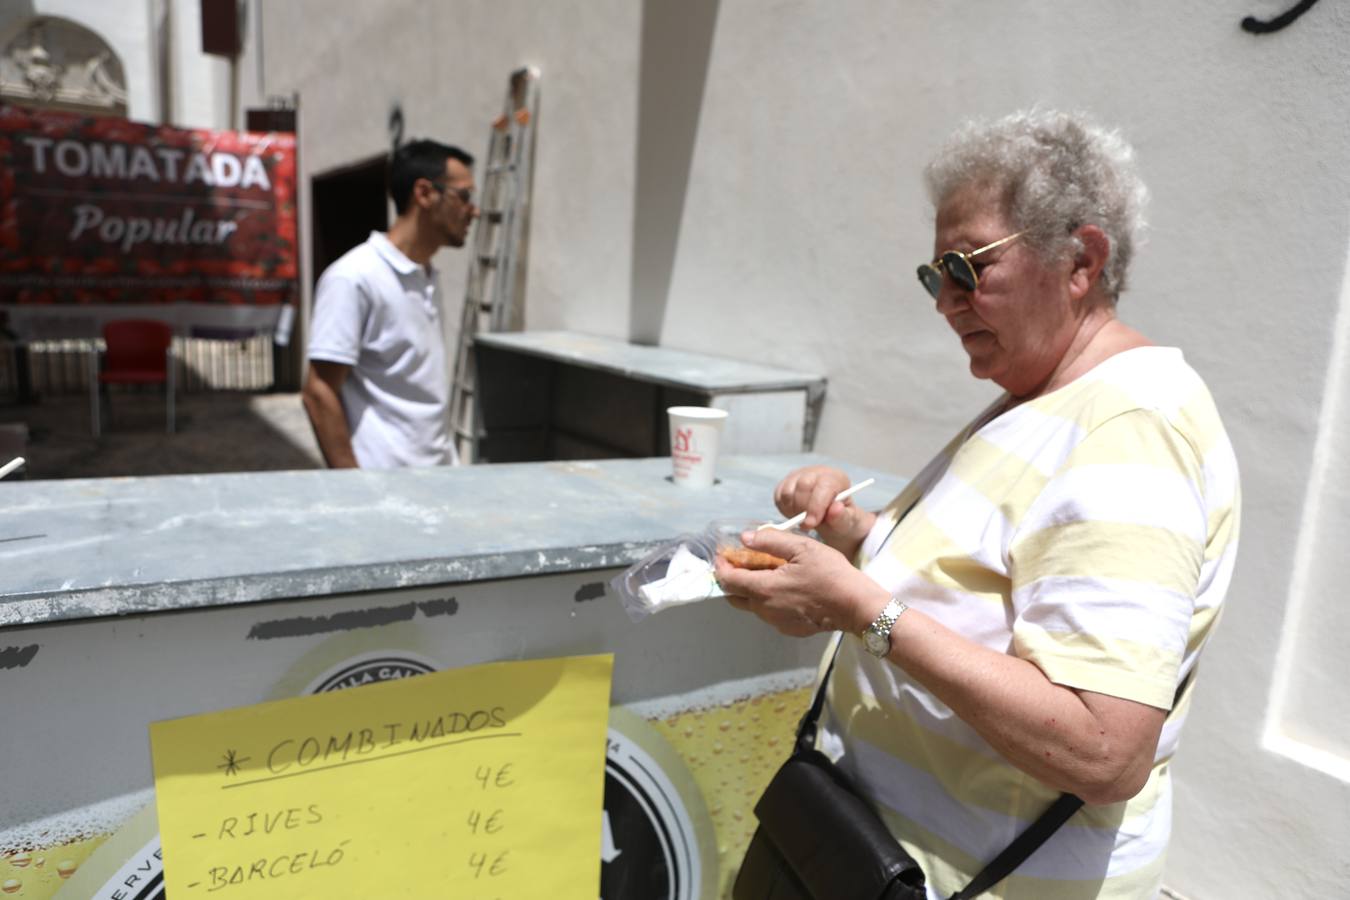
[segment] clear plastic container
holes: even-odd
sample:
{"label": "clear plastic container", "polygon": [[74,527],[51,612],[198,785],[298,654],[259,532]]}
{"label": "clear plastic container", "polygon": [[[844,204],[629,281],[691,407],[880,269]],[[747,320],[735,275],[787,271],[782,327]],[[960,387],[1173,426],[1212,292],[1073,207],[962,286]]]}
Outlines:
{"label": "clear plastic container", "polygon": [[626,612],[635,622],[668,608],[725,596],[713,573],[713,562],[720,547],[742,547],[740,535],[761,525],[761,520],[741,519],[713,519],[701,534],[684,534],[661,546],[611,580],[610,587],[619,598]]}

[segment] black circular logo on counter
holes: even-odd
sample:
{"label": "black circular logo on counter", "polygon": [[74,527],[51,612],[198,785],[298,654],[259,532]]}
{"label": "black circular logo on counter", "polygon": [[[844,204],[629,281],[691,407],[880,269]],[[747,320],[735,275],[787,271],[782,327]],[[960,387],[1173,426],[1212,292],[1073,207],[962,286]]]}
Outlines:
{"label": "black circular logo on counter", "polygon": [[600,900],[707,900],[716,875],[716,860],[711,826],[683,760],[646,722],[619,707],[612,707],[606,754]]}
{"label": "black circular logo on counter", "polygon": [[335,691],[437,671],[435,667],[421,660],[408,657],[380,656],[358,660],[324,677],[308,691],[313,694]]}
{"label": "black circular logo on counter", "polygon": [[681,895],[677,891],[678,869],[672,869],[673,846],[669,828],[653,811],[653,806],[645,788],[634,780],[622,766],[607,764],[605,773],[604,810],[607,826],[602,845],[601,900],[624,900],[642,898],[653,900],[673,900]]}

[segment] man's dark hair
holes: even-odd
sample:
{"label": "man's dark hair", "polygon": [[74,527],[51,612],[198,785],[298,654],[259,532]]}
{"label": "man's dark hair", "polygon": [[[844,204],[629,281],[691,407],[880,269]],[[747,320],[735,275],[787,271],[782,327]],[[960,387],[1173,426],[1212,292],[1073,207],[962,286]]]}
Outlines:
{"label": "man's dark hair", "polygon": [[460,148],[427,139],[417,139],[401,145],[393,154],[389,162],[388,177],[389,193],[395,205],[396,213],[401,216],[409,205],[416,180],[424,178],[440,184],[444,178],[447,159],[454,159],[469,168],[475,163],[473,156]]}

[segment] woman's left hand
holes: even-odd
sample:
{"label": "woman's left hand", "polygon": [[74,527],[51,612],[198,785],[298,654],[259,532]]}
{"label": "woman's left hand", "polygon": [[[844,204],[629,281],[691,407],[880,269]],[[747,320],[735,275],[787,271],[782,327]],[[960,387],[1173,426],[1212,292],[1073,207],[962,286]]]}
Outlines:
{"label": "woman's left hand", "polygon": [[716,575],[732,606],[753,613],[786,635],[800,637],[837,630],[861,631],[889,601],[889,594],[879,585],[852,565],[840,552],[822,543],[799,534],[764,529],[742,535],[747,547],[786,559],[787,563],[773,570],[751,570],[736,568],[718,556],[715,565]]}

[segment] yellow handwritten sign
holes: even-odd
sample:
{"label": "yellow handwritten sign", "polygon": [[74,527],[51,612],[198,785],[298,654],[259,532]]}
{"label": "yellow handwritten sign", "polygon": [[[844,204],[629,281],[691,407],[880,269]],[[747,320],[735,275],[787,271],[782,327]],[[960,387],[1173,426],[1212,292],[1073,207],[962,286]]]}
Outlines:
{"label": "yellow handwritten sign", "polygon": [[155,723],[150,730],[168,895],[180,900],[213,896],[225,898],[443,897],[470,900],[533,898],[592,900],[599,895],[604,766],[612,655],[479,665],[347,690]]}

